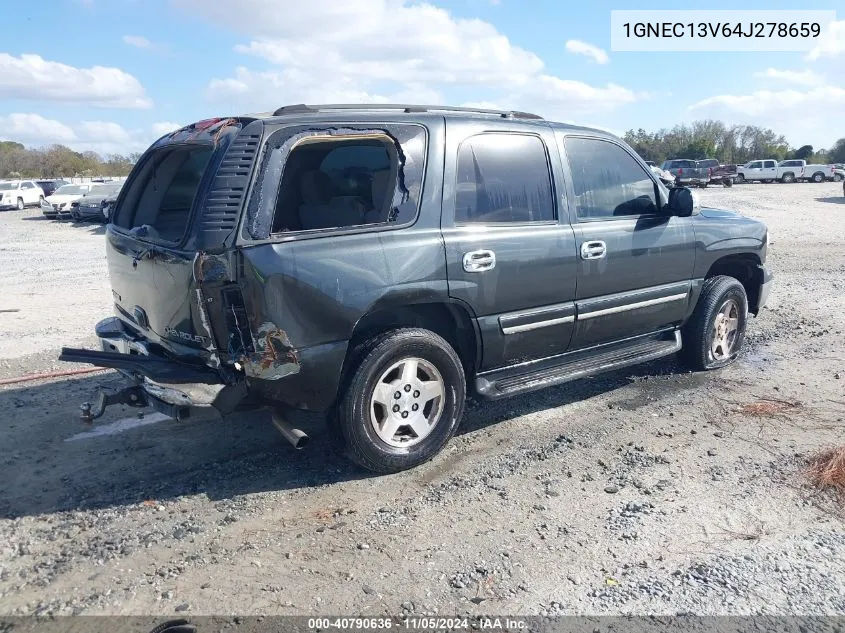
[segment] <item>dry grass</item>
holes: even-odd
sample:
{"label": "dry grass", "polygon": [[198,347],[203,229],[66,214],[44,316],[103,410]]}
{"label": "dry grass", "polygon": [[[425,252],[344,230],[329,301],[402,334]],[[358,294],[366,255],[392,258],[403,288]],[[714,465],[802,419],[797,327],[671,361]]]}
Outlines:
{"label": "dry grass", "polygon": [[741,405],[737,410],[740,414],[758,417],[767,417],[779,415],[791,409],[798,407],[800,403],[778,400],[767,399],[762,401]]}
{"label": "dry grass", "polygon": [[820,488],[831,488],[845,492],[845,446],[826,450],[811,458],[808,472],[811,482],[816,486]]}

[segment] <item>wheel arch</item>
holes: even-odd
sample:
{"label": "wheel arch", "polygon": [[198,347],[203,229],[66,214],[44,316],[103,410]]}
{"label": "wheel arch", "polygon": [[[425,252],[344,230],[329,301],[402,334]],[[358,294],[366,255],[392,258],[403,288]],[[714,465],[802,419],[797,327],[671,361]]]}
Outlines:
{"label": "wheel arch", "polygon": [[349,373],[357,364],[356,354],[362,343],[387,331],[402,328],[421,328],[429,330],[444,338],[455,350],[461,360],[466,374],[471,375],[475,372],[481,359],[481,340],[476,321],[467,306],[456,300],[429,300],[382,303],[375,305],[356,322],[349,343],[341,371],[341,390],[348,380]]}
{"label": "wheel arch", "polygon": [[705,275],[705,280],[720,275],[730,276],[738,280],[744,287],[748,300],[749,312],[756,316],[759,310],[760,289],[763,282],[763,272],[760,266],[761,262],[759,257],[752,252],[726,255],[716,260],[710,267]]}

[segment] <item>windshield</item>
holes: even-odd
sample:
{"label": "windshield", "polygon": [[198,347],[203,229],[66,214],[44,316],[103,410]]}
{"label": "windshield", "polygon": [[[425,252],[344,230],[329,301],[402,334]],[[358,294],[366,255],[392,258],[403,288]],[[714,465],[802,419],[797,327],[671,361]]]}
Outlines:
{"label": "windshield", "polygon": [[10,190],[17,189],[18,187],[18,183],[16,182],[8,182],[4,183],[0,183],[0,190]]}
{"label": "windshield", "polygon": [[84,195],[87,191],[87,186],[83,185],[65,185],[60,187],[55,191],[54,195]]}

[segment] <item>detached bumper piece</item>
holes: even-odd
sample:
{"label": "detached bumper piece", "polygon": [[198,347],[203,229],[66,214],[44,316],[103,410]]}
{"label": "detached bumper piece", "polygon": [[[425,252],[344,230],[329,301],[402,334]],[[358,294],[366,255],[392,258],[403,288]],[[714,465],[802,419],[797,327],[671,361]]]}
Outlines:
{"label": "detached bumper piece", "polygon": [[108,406],[118,404],[139,407],[149,406],[161,413],[178,420],[189,418],[193,407],[212,407],[222,415],[232,413],[247,396],[248,391],[245,382],[227,384],[214,368],[180,362],[159,354],[151,353],[142,340],[123,329],[118,319],[107,319],[96,326],[103,346],[108,349],[125,351],[103,351],[69,348],[63,348],[59,357],[61,361],[89,364],[118,370],[132,381],[132,385],[116,393],[100,391],[92,402],[82,403],[82,419],[89,423],[103,415]]}

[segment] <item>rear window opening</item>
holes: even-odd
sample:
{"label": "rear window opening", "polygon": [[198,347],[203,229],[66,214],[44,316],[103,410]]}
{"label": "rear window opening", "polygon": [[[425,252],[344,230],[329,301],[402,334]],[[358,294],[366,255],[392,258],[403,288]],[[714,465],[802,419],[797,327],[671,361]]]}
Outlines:
{"label": "rear window opening", "polygon": [[115,226],[128,230],[139,237],[157,242],[180,243],[188,227],[195,198],[203,175],[214,150],[212,145],[191,145],[165,148],[158,151],[146,160],[140,171],[128,184],[128,189],[114,220]]}
{"label": "rear window opening", "polygon": [[[303,139],[293,147],[286,161],[273,216],[272,233],[340,228],[397,222],[403,223],[413,218],[400,218],[402,207],[394,207],[393,199],[400,167],[400,159],[394,141],[386,135],[373,135],[331,138],[318,136]],[[412,216],[416,209],[407,209]]]}

